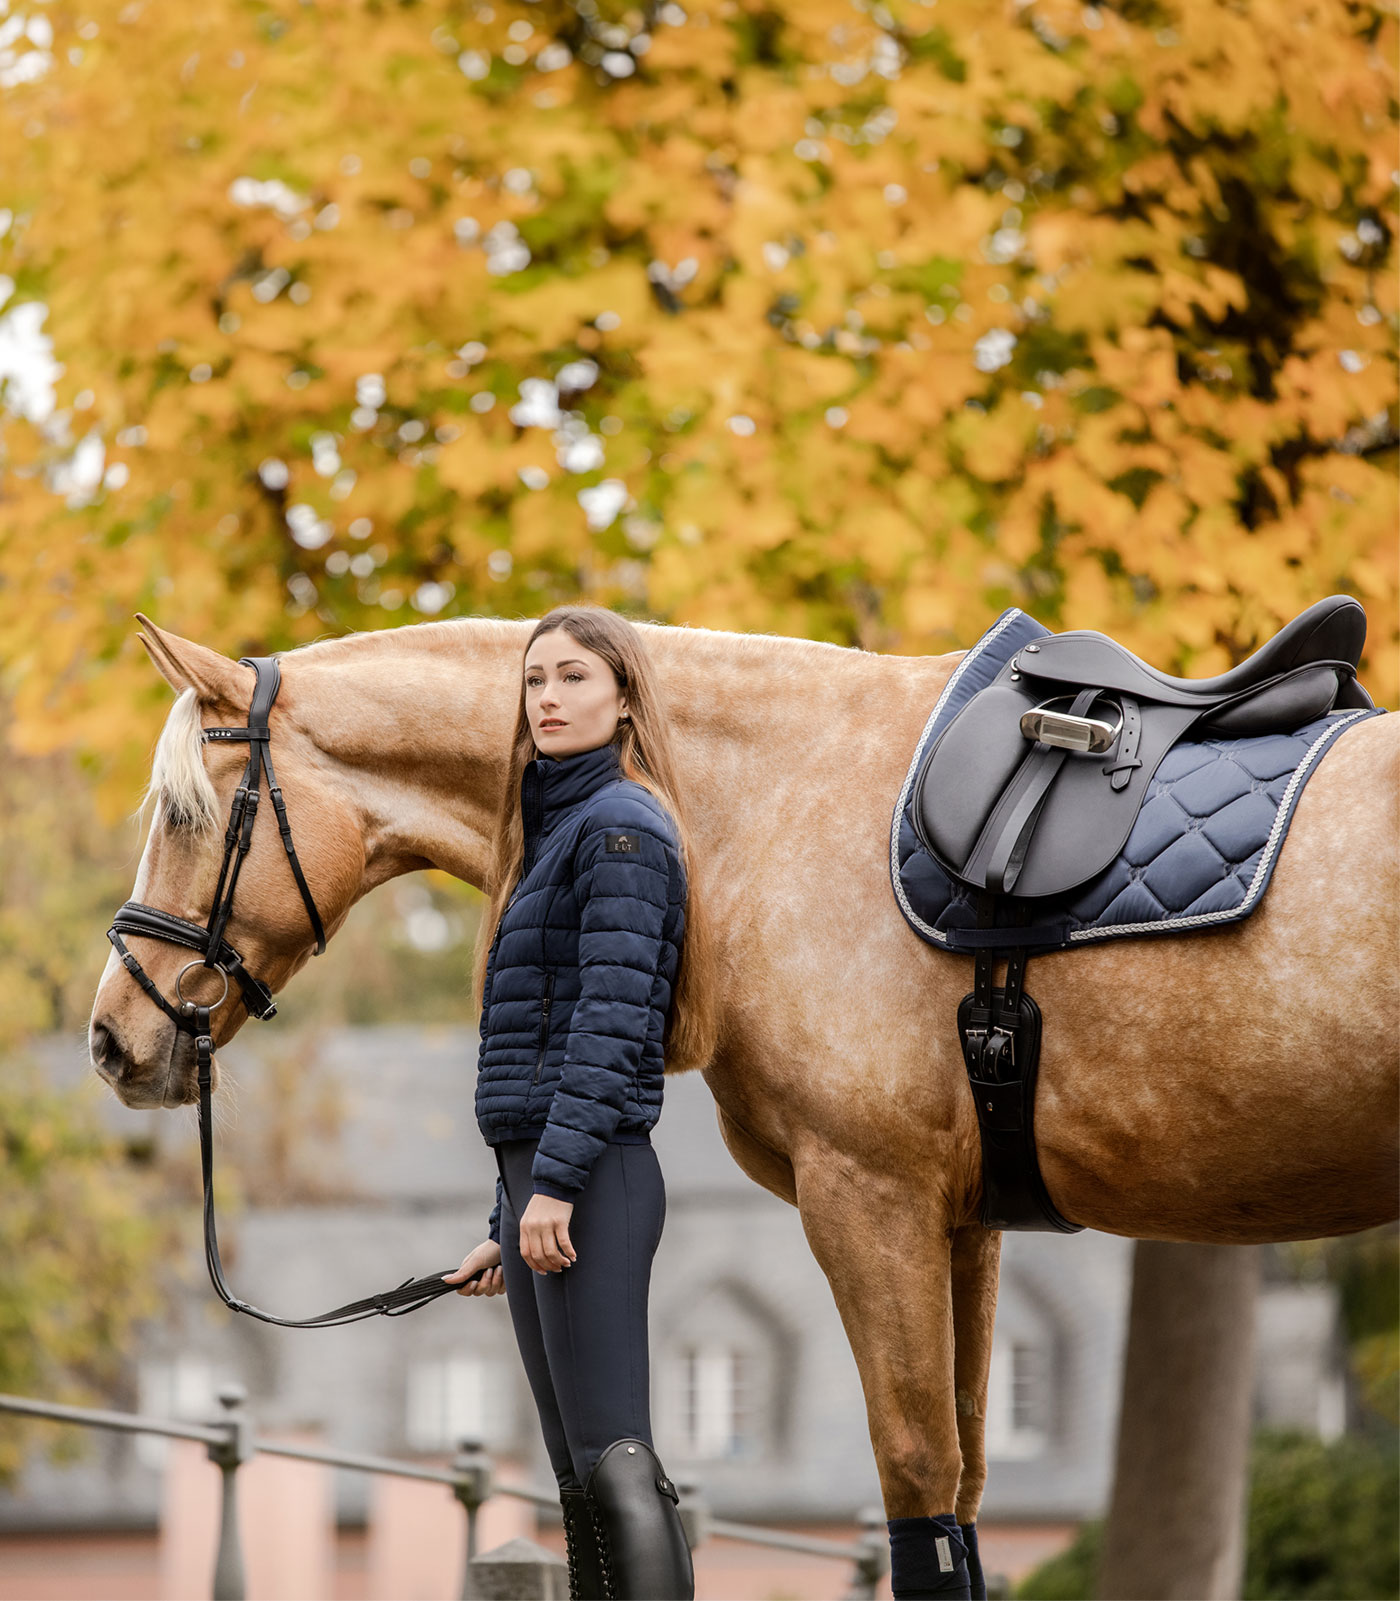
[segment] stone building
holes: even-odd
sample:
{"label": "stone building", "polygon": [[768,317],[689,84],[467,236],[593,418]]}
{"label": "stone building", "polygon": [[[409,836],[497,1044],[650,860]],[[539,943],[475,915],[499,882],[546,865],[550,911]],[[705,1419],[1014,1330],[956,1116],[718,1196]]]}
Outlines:
{"label": "stone building", "polygon": [[[217,1120],[216,1171],[240,1174],[243,1202],[221,1210],[221,1247],[233,1293],[282,1316],[303,1317],[430,1271],[451,1269],[485,1234],[496,1170],[472,1115],[477,1035],[470,1027],[344,1026],[312,1035],[276,1026],[243,1032],[221,1055],[226,1077]],[[844,1522],[881,1499],[859,1379],[830,1291],[806,1241],[797,1212],[747,1179],[723,1146],[706,1083],[694,1074],[667,1080],[665,1109],[653,1136],[667,1185],[667,1215],[651,1287],[652,1404],[656,1445],[671,1474],[698,1479],[715,1514],[755,1522]],[[112,1403],[166,1416],[210,1416],[220,1381],[245,1382],[259,1430],[314,1430],[328,1446],[399,1456],[438,1455],[473,1434],[543,1487],[553,1484],[504,1298],[445,1298],[409,1316],[317,1331],[286,1330],[232,1315],[216,1300],[205,1276],[197,1217],[190,1208],[183,1290],[132,1356],[129,1391]],[[990,1477],[983,1516],[989,1523],[1068,1524],[1102,1511],[1109,1488],[1132,1247],[1114,1236],[1006,1236],[989,1408]],[[0,1504],[0,1531],[149,1525],[157,1512],[163,1444],[148,1437],[102,1436],[90,1460],[64,1469],[36,1461]],[[1261,1302],[1257,1415],[1337,1433],[1343,1424],[1336,1299],[1328,1285],[1267,1284]],[[128,1112],[90,1074],[81,1040],[47,1040],[41,1052],[50,1079],[94,1100],[106,1125],[152,1146],[191,1183],[198,1171],[194,1112]],[[335,1488],[340,1522],[364,1517],[365,1479],[339,1473]]]}

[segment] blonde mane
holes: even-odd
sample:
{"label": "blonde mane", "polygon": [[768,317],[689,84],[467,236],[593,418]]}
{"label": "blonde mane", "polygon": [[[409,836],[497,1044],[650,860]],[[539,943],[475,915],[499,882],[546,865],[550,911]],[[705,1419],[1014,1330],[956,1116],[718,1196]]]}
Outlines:
{"label": "blonde mane", "polygon": [[163,802],[172,823],[204,836],[218,828],[215,789],[203,762],[199,698],[194,688],[187,688],[179,694],[167,718],[155,750],[150,777],[133,817],[139,824],[153,801]]}

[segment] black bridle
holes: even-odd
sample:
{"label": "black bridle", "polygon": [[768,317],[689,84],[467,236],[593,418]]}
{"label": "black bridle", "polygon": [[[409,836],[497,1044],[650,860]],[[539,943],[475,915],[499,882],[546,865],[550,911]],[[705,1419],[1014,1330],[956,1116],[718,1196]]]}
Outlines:
{"label": "black bridle", "polygon": [[[231,1295],[224,1280],[215,1228],[212,1176],[211,1076],[214,1050],[210,1014],[228,997],[230,977],[236,982],[250,1017],[269,1020],[277,1011],[270,989],[248,971],[239,952],[224,938],[238,878],[250,846],[264,769],[284,848],[310,920],[318,956],[327,944],[322,921],[296,854],[282,793],[276,782],[270,751],[269,712],[280,688],[280,669],[274,656],[240,658],[255,670],[256,680],[246,726],[203,729],[204,741],[249,743],[248,763],[233,799],[218,884],[205,927],[174,914],[129,900],[118,909],[107,935],[130,975],[181,1031],[195,1036],[206,1264],[216,1292],[230,1309],[285,1327],[327,1327],[376,1315],[401,1316],[461,1287],[436,1274],[302,1321],[272,1316]],[[159,939],[202,953],[202,960],[188,962],[176,977],[176,1005],[164,996],[123,941],[123,934]],[[186,972],[201,966],[223,975],[223,993],[211,1006],[183,998],[180,984]],[[468,1285],[481,1277],[480,1271],[463,1282]]]}

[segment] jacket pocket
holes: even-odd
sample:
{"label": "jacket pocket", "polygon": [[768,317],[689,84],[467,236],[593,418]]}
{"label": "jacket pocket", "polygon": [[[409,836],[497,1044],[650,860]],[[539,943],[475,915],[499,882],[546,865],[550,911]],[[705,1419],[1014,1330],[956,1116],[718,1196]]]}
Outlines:
{"label": "jacket pocket", "polygon": [[545,988],[541,1008],[538,1054],[533,1083],[537,1085],[540,1080],[548,1042],[550,1015],[555,979],[555,974],[551,972],[546,975]]}

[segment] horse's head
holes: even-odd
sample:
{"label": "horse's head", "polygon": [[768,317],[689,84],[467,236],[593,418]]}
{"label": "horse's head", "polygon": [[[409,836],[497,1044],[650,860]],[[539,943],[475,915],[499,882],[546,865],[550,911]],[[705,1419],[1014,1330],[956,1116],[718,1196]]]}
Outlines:
{"label": "horse's head", "polygon": [[[285,674],[270,716],[270,753],[308,894],[304,897],[285,846],[265,773],[221,948],[231,947],[254,982],[243,984],[231,959],[221,968],[207,965],[202,950],[127,926],[120,937],[167,1007],[143,990],[114,947],[97,989],[89,1030],[90,1057],[97,1072],[129,1107],[177,1106],[197,1099],[195,1036],[172,1018],[185,1000],[210,1007],[211,1035],[216,1046],[232,1037],[257,1005],[258,985],[275,994],[317,948],[308,896],[328,934],[341,922],[363,886],[364,848],[358,818],[334,786],[333,766],[312,740],[307,706],[298,707],[295,672]],[[257,675],[254,668],[160,629],[138,614],[147,634],[139,635],[157,669],[178,695],[156,749],[147,797],[154,812],[130,901],[204,929],[210,920],[226,852],[226,833],[253,744],[203,738],[205,728],[239,728],[247,723]]]}

